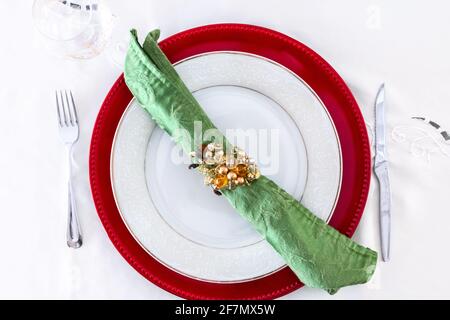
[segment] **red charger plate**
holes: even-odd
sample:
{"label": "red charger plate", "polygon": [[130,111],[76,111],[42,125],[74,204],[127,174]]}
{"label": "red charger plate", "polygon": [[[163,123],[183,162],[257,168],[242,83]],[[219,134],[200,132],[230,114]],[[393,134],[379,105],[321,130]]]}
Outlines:
{"label": "red charger plate", "polygon": [[[305,45],[281,33],[261,27],[241,24],[216,24],[194,28],[174,35],[160,42],[160,46],[169,59],[173,63],[198,54],[215,51],[238,51],[259,55],[277,62],[291,70],[303,79],[321,99],[332,117],[340,140],[342,152],[342,186],[330,225],[349,237],[353,235],[362,215],[367,198],[370,180],[370,166],[371,162],[369,145],[365,123],[357,103],[343,80],[325,60]],[[96,209],[109,237],[117,249],[128,262],[132,266],[146,278],[162,288],[181,297],[191,299],[269,299],[276,298],[291,292],[303,286],[291,270],[287,267],[265,277],[246,282],[229,284],[212,283],[190,278],[170,270],[149,255],[131,235],[120,215],[113,195],[110,172],[110,159],[114,136],[122,115],[132,98],[122,74],[111,89],[103,103],[96,121],[91,141],[89,167],[91,188]]]}

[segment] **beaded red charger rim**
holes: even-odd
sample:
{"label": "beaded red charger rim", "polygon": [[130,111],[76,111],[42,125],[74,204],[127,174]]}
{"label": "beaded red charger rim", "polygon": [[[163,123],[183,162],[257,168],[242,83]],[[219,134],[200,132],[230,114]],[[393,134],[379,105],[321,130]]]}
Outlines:
{"label": "beaded red charger rim", "polygon": [[[278,32],[261,27],[241,24],[217,24],[194,28],[174,35],[160,42],[160,46],[172,63],[203,53],[219,51],[236,51],[250,53],[270,59],[286,67],[303,79],[321,99],[333,120],[341,143],[342,159],[342,186],[330,225],[351,238],[362,215],[367,198],[370,180],[370,150],[365,123],[355,100],[345,83],[332,67],[316,53],[298,41]],[[132,97],[121,75],[109,92],[101,108],[95,124],[91,142],[89,166],[91,189],[98,214],[105,229],[112,242],[127,262],[146,278],[162,288],[181,297],[192,299],[270,299],[279,297],[300,288],[302,284],[288,267],[262,278],[246,282],[229,284],[212,283],[190,278],[169,269],[150,256],[131,235],[120,215],[113,194],[109,166],[114,136],[121,117]]]}

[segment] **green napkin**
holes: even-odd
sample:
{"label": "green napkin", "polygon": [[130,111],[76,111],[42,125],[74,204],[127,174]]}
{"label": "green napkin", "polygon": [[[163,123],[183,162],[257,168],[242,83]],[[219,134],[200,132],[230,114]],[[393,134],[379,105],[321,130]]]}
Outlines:
{"label": "green napkin", "polygon": [[[238,213],[250,222],[283,258],[287,264],[304,284],[310,287],[321,288],[333,294],[341,287],[368,282],[375,269],[377,260],[377,253],[356,243],[327,224],[313,214],[299,202],[268,178],[262,176],[249,185],[230,190],[221,191]],[[200,144],[212,141],[194,141],[194,122],[201,122],[203,132],[216,128],[189,91],[157,44],[160,30],[150,31],[142,47],[138,42],[136,31],[132,30],[130,44],[125,63],[125,82],[138,101],[158,125],[170,135],[176,143],[181,145],[186,153],[197,150]],[[199,175],[199,189],[203,186]]]}

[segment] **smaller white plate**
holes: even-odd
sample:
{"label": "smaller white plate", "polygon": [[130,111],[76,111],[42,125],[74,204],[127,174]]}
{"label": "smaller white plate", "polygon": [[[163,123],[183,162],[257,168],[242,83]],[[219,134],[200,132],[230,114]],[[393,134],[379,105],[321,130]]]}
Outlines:
{"label": "smaller white plate", "polygon": [[[182,152],[181,148],[175,148],[174,144],[166,133],[157,127],[152,134],[147,152],[145,168],[149,193],[159,213],[167,223],[185,238],[208,247],[225,248],[236,248],[251,245],[262,240],[262,236],[257,233],[252,226],[239,216],[226,200],[213,195],[209,187],[201,186],[202,176],[195,171],[187,172],[186,157],[181,157]],[[233,86],[214,86],[194,92],[195,97],[214,123],[220,124],[218,129],[222,132],[228,131],[228,140],[246,150],[259,165],[261,171],[283,186],[291,194],[300,199],[305,188],[307,176],[307,160],[306,149],[299,131],[294,122],[282,108],[269,98],[255,91],[246,88]],[[266,145],[272,145],[280,150],[267,150]],[[257,140],[257,145],[250,145],[249,139]],[[279,170],[280,167],[286,167],[290,170]],[[280,154],[284,156],[280,159],[275,158]]]}

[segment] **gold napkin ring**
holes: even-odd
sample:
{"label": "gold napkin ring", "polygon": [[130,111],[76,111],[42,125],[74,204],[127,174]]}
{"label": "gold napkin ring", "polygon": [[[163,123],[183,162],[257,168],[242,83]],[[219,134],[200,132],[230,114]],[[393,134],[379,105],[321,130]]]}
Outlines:
{"label": "gold napkin ring", "polygon": [[210,143],[202,147],[200,156],[195,152],[190,153],[193,163],[188,168],[197,168],[204,176],[205,185],[209,185],[217,195],[221,195],[220,190],[225,189],[232,190],[240,186],[248,185],[253,181],[259,178],[261,174],[253,159],[248,156],[244,151],[234,146],[230,152],[225,153],[221,144],[215,143]]}

